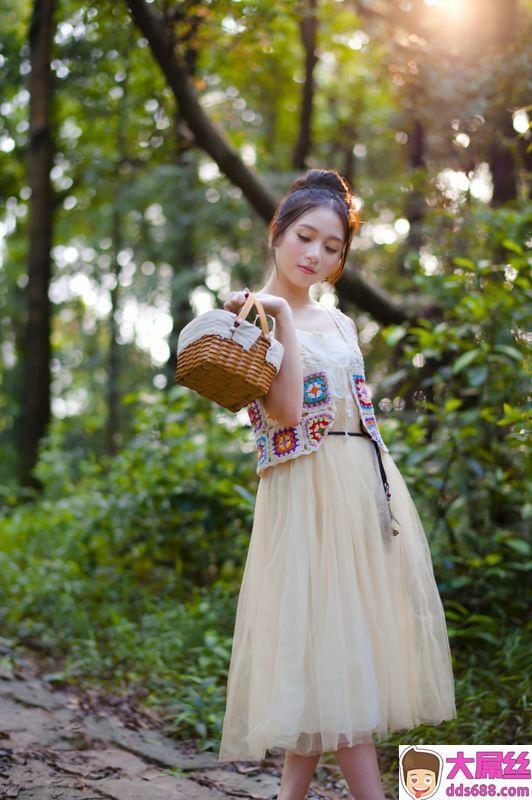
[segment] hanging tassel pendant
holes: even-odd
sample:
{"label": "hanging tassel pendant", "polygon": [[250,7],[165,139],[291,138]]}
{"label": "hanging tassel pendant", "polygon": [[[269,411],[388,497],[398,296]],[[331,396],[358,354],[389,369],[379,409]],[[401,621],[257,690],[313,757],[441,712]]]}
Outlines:
{"label": "hanging tassel pendant", "polygon": [[[389,485],[382,461],[381,453],[375,442],[373,442],[377,456],[380,471],[387,504],[390,517],[390,525],[391,531],[394,536],[398,535],[400,531],[399,527],[400,523],[394,515],[391,506],[391,493]],[[396,526],[393,525],[395,521]]]}
{"label": "hanging tassel pendant", "polygon": [[[386,479],[385,486],[385,492],[388,509],[390,517],[390,523],[392,534],[395,536],[400,533],[400,528],[399,530],[400,523],[393,513],[391,506],[391,494],[387,480]],[[394,522],[396,523],[397,527],[394,527]]]}
{"label": "hanging tassel pendant", "polygon": [[[390,516],[390,521],[392,533],[395,536],[400,533],[400,528],[399,530],[400,523],[393,513],[391,506],[391,495],[389,498],[389,491],[387,497],[388,508]],[[398,527],[393,526],[394,521]]]}

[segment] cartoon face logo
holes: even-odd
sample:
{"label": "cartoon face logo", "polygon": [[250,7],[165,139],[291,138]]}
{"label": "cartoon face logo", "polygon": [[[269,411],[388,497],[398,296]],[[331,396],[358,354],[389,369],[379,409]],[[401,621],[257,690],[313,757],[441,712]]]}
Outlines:
{"label": "cartoon face logo", "polygon": [[440,782],[442,762],[440,757],[437,753],[412,747],[402,753],[400,764],[400,771],[403,785],[409,795],[416,800],[422,800],[433,796]]}
{"label": "cartoon face logo", "polygon": [[419,769],[410,770],[407,775],[407,787],[412,795],[412,796],[417,798],[430,796],[436,787],[436,776],[433,770]]}

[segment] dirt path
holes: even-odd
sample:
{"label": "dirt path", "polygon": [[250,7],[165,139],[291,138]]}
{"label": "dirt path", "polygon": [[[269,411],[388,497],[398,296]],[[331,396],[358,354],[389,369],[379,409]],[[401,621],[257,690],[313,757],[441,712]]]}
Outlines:
{"label": "dirt path", "polygon": [[[275,800],[280,782],[282,758],[264,759],[261,764],[242,762],[218,764],[216,753],[197,752],[192,741],[179,742],[163,735],[155,714],[132,707],[118,698],[106,698],[73,687],[58,689],[43,679],[38,662],[30,653],[15,657],[0,639],[0,799],[13,798],[20,800],[92,800],[225,800],[229,798],[253,798],[257,800]],[[320,762],[307,796],[308,800],[352,800],[337,766]]]}

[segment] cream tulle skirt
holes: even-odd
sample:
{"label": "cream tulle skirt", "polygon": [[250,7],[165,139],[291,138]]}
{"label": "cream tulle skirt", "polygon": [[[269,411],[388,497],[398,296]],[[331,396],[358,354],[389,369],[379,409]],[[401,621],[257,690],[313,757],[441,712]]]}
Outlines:
{"label": "cream tulle skirt", "polygon": [[[383,541],[375,498],[376,485],[381,479],[374,466],[375,456],[371,442],[365,438],[332,436],[325,439],[317,451],[269,468],[259,480],[251,536],[237,607],[219,761],[260,760],[268,751],[279,748],[307,756],[367,741],[381,741],[394,731],[410,729],[421,723],[437,724],[456,717],[453,674],[444,614],[433,571],[430,551],[421,521],[404,480],[389,453],[383,453],[383,463],[391,489],[393,511],[400,523],[400,534]],[[349,418],[347,430],[358,430],[358,418]],[[343,421],[333,428],[344,430]]]}

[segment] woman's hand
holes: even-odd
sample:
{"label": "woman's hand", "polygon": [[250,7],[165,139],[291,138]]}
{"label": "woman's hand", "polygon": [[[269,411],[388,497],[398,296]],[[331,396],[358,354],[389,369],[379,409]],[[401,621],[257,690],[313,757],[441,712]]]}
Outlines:
{"label": "woman's hand", "polygon": [[[261,303],[265,312],[275,318],[282,313],[284,314],[289,308],[288,302],[282,297],[272,294],[257,292],[255,295]],[[244,291],[231,292],[223,305],[224,309],[238,314],[245,302],[249,294],[247,287]]]}
{"label": "woman's hand", "polygon": [[[267,412],[283,426],[292,427],[299,424],[301,420],[303,397],[303,371],[291,306],[285,298],[265,292],[256,292],[255,295],[263,306],[265,313],[275,318],[275,332],[271,335],[283,344],[284,352],[280,370],[274,378],[267,394],[262,396],[262,401]],[[223,306],[225,309],[238,314],[249,294],[247,287],[244,291],[230,293]]]}

